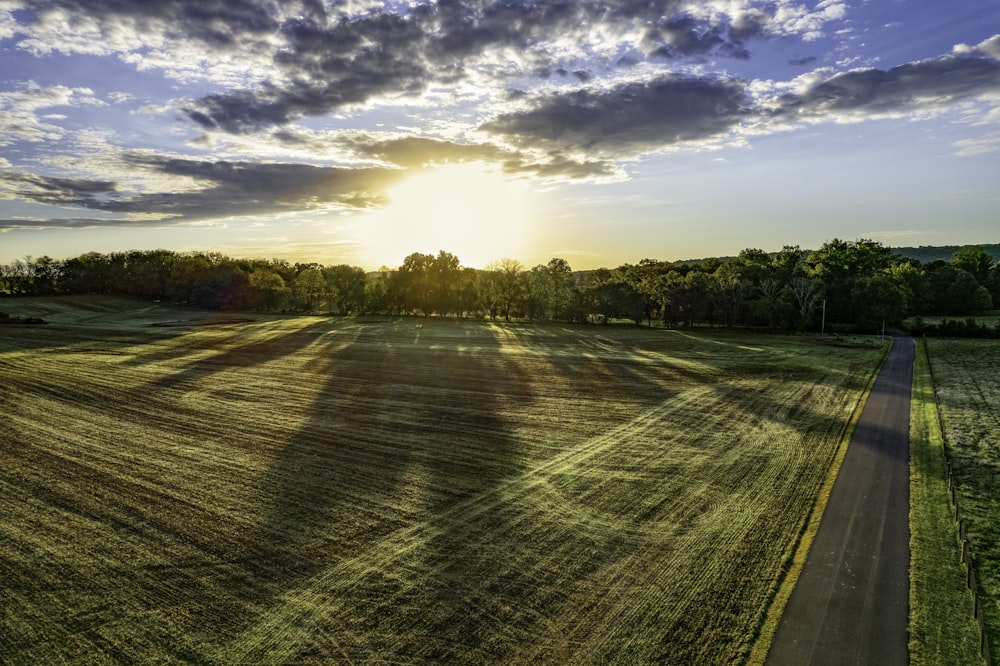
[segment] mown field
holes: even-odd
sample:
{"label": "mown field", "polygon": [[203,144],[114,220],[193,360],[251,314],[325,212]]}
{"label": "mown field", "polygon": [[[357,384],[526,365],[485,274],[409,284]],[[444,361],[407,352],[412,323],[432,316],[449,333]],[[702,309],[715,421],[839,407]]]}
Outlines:
{"label": "mown field", "polygon": [[1000,649],[1000,343],[990,340],[928,339],[927,345],[945,441],[952,461],[959,508],[967,527],[967,536],[973,548],[973,560],[978,579],[987,634],[994,660]]}
{"label": "mown field", "polygon": [[698,335],[636,328],[511,325],[432,319],[228,318],[111,300],[8,301],[1,308],[50,321],[45,326],[0,326],[0,619],[0,661],[15,663],[89,662],[296,663],[321,662],[430,663],[729,663],[743,661],[845,428],[882,351],[870,346],[824,344],[810,338]]}

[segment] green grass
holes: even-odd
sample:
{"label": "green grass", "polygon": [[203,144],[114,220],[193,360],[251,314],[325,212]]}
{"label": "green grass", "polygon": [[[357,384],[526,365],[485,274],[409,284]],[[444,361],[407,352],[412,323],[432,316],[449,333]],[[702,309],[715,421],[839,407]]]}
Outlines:
{"label": "green grass", "polygon": [[973,565],[978,578],[984,619],[991,649],[995,655],[1000,646],[1000,395],[1000,345],[995,341],[975,340],[929,339],[927,346],[941,418],[942,429],[952,462],[960,510],[966,525],[966,534],[973,548]]}
{"label": "green grass", "polygon": [[[507,325],[432,319],[345,319],[260,317],[245,322],[90,300],[78,307],[61,301],[58,319],[43,327],[0,327],[0,516],[0,662],[26,663],[125,661],[219,663],[358,662],[738,663],[745,660],[881,351],[868,345],[829,345],[817,339],[661,331],[638,328]],[[180,321],[198,325],[150,326]]]}
{"label": "green grass", "polygon": [[911,405],[911,475],[910,518],[911,532],[910,645],[911,665],[942,665],[983,664],[979,651],[979,628],[974,618],[974,599],[966,584],[966,570],[961,561],[961,546],[952,509],[944,455],[944,446],[924,340],[918,340],[914,371],[913,399]]}

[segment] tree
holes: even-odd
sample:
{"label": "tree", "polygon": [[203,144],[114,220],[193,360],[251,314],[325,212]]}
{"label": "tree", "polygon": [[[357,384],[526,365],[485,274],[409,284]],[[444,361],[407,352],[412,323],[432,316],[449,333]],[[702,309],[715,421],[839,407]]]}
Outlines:
{"label": "tree", "polygon": [[972,275],[976,280],[978,284],[983,285],[986,281],[993,263],[993,257],[979,246],[967,245],[958,249],[953,255],[950,263],[956,268],[966,271]]}
{"label": "tree", "polygon": [[289,291],[283,278],[276,272],[268,268],[256,268],[247,278],[251,289],[251,301],[255,309],[262,309],[266,311],[272,311],[278,308]]}
{"label": "tree", "polygon": [[320,299],[326,291],[326,283],[320,269],[312,267],[304,269],[299,273],[294,282],[293,289],[297,297],[304,305],[306,310],[311,312],[316,310],[318,303]]}
{"label": "tree", "polygon": [[798,312],[798,328],[802,330],[809,328],[813,325],[814,314],[820,303],[822,285],[819,280],[810,279],[804,276],[792,278],[789,288]]}
{"label": "tree", "polygon": [[389,288],[392,271],[386,269],[379,272],[366,281],[364,291],[364,311],[369,314],[384,313],[389,312],[393,307],[390,298],[390,293]]}
{"label": "tree", "polygon": [[852,293],[855,281],[862,278],[873,277],[878,273],[889,268],[894,262],[891,250],[878,242],[866,239],[850,242],[834,239],[810,254],[806,262],[810,275],[821,282],[827,303],[827,320],[848,323],[855,323],[860,313],[852,297]]}
{"label": "tree", "polygon": [[654,291],[663,322],[666,326],[675,327],[681,322],[684,302],[686,285],[685,277],[678,271],[670,271],[659,276],[655,283]]}
{"label": "tree", "polygon": [[589,274],[583,291],[590,297],[589,304],[603,315],[604,323],[608,323],[610,319],[618,317],[626,317],[640,323],[644,315],[644,301],[642,296],[626,278],[623,269],[612,271],[605,269],[597,269]]}
{"label": "tree", "polygon": [[934,262],[930,265],[927,276],[933,300],[931,311],[937,314],[962,315],[977,313],[989,310],[992,305],[992,299],[988,289],[978,283],[972,274],[949,263]]}
{"label": "tree", "polygon": [[524,293],[524,283],[523,278],[524,268],[521,263],[513,259],[503,258],[487,265],[484,272],[480,274],[479,282],[480,296],[491,316],[502,316],[506,321],[510,321],[512,314],[519,310]]}
{"label": "tree", "polygon": [[365,291],[367,276],[363,269],[342,264],[322,269],[326,289],[325,293],[327,297],[329,310],[332,314],[335,308],[342,314],[361,311],[365,300]]}
{"label": "tree", "polygon": [[892,272],[886,270],[870,276],[864,276],[855,281],[851,296],[857,305],[859,312],[859,322],[863,327],[879,329],[888,324],[892,325],[900,322],[908,307],[908,297],[902,284],[893,278]]}
{"label": "tree", "polygon": [[570,308],[574,295],[575,282],[571,267],[565,259],[559,258],[553,258],[544,266],[535,267],[538,271],[539,284],[544,312],[544,318],[553,320],[570,317]]}
{"label": "tree", "polygon": [[410,311],[419,310],[426,315],[431,312],[434,294],[431,276],[431,270],[435,259],[433,255],[416,252],[405,257],[403,263],[395,273],[395,284],[405,310]]}
{"label": "tree", "polygon": [[459,260],[456,256],[440,249],[438,255],[432,259],[429,265],[429,300],[431,309],[441,315],[445,315],[457,309],[456,297],[459,289],[458,278],[462,272]]}

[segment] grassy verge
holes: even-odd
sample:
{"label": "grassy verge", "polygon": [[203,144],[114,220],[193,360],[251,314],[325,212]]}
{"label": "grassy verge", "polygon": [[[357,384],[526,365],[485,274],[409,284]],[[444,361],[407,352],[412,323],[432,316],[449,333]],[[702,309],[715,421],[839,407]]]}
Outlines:
{"label": "grassy verge", "polygon": [[881,361],[871,374],[864,392],[844,430],[814,505],[807,516],[798,539],[787,552],[783,568],[784,574],[777,582],[773,591],[773,597],[764,617],[748,660],[749,665],[764,664],[785,608],[805,564],[809,551],[818,531],[827,502],[837,477],[855,427],[869,393],[876,380],[891,348],[891,344],[885,347]]}
{"label": "grassy verge", "polygon": [[985,629],[995,660],[1000,638],[1000,521],[996,520],[1000,512],[1000,357],[996,341],[941,339],[928,339],[927,346],[944,440],[951,461],[957,501],[966,536],[972,547],[971,553]]}
{"label": "grassy verge", "polygon": [[918,340],[911,409],[911,526],[910,651],[912,664],[983,664],[978,652],[979,634],[973,615],[973,597],[966,585],[966,571],[961,562],[961,547],[951,505],[944,453],[944,446],[924,340]]}

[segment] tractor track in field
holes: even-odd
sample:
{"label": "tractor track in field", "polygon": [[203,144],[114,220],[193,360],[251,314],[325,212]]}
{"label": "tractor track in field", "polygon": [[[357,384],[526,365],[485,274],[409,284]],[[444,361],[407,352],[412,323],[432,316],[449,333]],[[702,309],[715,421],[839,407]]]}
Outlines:
{"label": "tractor track in field", "polygon": [[[421,523],[399,530],[383,539],[367,550],[334,567],[328,569],[302,587],[286,595],[287,604],[283,605],[279,613],[281,620],[275,622],[275,613],[267,616],[267,626],[279,628],[294,627],[305,631],[319,620],[328,618],[312,616],[313,604],[301,603],[301,596],[325,595],[346,581],[358,581],[366,575],[390,566],[420,544],[426,542],[448,522],[460,527],[508,500],[508,495],[519,488],[528,489],[559,469],[588,458],[608,447],[616,445],[627,434],[651,428],[669,415],[677,405],[672,398],[642,413],[632,420],[596,437],[523,473],[503,481],[488,491],[474,496],[455,505],[429,522]],[[296,648],[297,640],[287,642],[287,652],[280,654],[271,653],[268,646],[261,644],[270,641],[278,642],[277,651],[281,652],[280,640],[289,636],[276,636],[259,625],[247,632],[257,639],[249,644],[236,640],[238,655],[227,651],[223,659],[240,662],[251,656],[255,660],[266,654],[266,661],[288,659]]]}
{"label": "tractor track in field", "polygon": [[714,663],[739,661],[790,538],[806,514],[875,356],[799,340],[698,336],[631,329],[593,329],[405,319],[374,323],[293,318],[227,327],[186,329],[48,329],[38,340],[0,334],[0,367],[8,383],[0,398],[10,417],[0,424],[4,523],[0,538],[0,572],[18,581],[6,591],[11,622],[0,622],[0,660],[42,664],[110,654],[123,661],[464,663]]}

